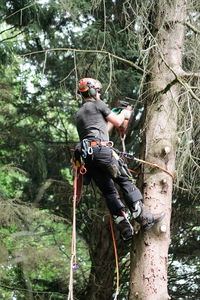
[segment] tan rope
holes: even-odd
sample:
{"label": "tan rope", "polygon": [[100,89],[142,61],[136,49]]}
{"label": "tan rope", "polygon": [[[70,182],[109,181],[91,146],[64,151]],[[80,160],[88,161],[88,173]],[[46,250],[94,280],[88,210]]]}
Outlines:
{"label": "tan rope", "polygon": [[71,251],[71,255],[70,272],[69,289],[68,300],[73,300],[73,277],[74,269],[76,266],[76,207],[77,189],[77,184],[78,168],[74,163],[73,166],[75,171],[74,182],[74,187],[73,185],[74,190],[73,205],[73,219],[72,234]]}

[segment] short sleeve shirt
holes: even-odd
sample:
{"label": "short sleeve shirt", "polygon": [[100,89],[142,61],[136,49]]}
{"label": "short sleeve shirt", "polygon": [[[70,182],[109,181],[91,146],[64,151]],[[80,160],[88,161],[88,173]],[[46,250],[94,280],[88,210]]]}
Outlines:
{"label": "short sleeve shirt", "polygon": [[109,141],[108,126],[106,118],[111,112],[111,111],[105,103],[101,100],[94,101],[92,100],[84,103],[80,109],[78,111],[76,115],[76,125],[80,140],[86,139],[86,138],[90,140],[95,139],[93,140]]}

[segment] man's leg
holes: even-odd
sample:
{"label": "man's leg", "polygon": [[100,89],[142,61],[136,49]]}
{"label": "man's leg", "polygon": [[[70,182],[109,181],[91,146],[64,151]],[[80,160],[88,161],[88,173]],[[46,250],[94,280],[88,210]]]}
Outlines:
{"label": "man's leg", "polygon": [[106,200],[107,206],[119,231],[123,240],[130,240],[134,234],[134,230],[132,226],[127,218],[125,213],[124,210],[125,206],[124,205],[120,200],[119,195],[116,189],[113,181],[107,173],[101,169],[97,167],[94,167],[89,171],[92,172],[92,177],[99,188],[103,194]]}
{"label": "man's leg", "polygon": [[144,230],[148,230],[156,223],[160,221],[164,218],[165,214],[163,212],[158,214],[153,214],[149,212],[143,203],[143,199],[142,195],[140,191],[136,186],[132,177],[125,164],[124,165],[118,161],[113,158],[113,162],[118,166],[120,173],[120,175],[113,179],[121,188],[123,192],[124,198],[124,199],[128,207],[131,212],[134,219],[141,225]]}

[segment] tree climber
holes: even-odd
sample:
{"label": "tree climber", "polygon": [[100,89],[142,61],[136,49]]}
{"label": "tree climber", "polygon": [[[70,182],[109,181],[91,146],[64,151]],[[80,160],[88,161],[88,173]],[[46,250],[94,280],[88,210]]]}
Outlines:
{"label": "tree climber", "polygon": [[132,109],[130,105],[123,109],[120,114],[116,114],[108,108],[108,107],[100,98],[100,89],[103,87],[99,81],[91,78],[84,78],[79,81],[78,91],[82,96],[83,100],[83,104],[76,114],[76,124],[79,137],[81,142],[77,145],[74,156],[81,155],[84,160],[87,171],[86,175],[84,175],[84,179],[92,178],[103,194],[106,200],[107,206],[110,212],[123,240],[127,240],[131,239],[134,233],[134,229],[130,223],[124,211],[125,207],[120,198],[114,183],[118,184],[122,190],[125,203],[129,209],[133,217],[141,226],[144,230],[148,230],[156,223],[163,219],[165,213],[155,214],[149,213],[143,203],[143,198],[141,193],[135,185],[135,183],[125,164],[112,147],[113,143],[109,141],[109,131],[115,126],[118,128],[123,127],[126,122],[130,117]]}

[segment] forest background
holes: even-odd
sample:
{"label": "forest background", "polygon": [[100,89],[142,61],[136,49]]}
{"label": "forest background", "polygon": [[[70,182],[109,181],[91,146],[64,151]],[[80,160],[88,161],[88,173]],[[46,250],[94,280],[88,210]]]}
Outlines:
{"label": "forest background", "polygon": [[[128,101],[135,109],[134,119],[126,139],[127,151],[137,157],[141,155],[143,144],[144,117],[147,103],[146,86],[150,68],[149,62],[152,52],[157,46],[154,32],[155,11],[160,11],[166,1],[142,1],[60,0],[52,1],[2,0],[0,4],[0,127],[0,225],[0,295],[1,299],[66,299],[68,292],[71,243],[73,183],[70,149],[76,145],[78,138],[74,122],[76,112],[82,101],[77,92],[78,79],[86,76],[97,78],[103,83],[103,100],[111,107],[118,107],[120,100]],[[199,87],[200,5],[198,1],[184,1],[186,8],[185,30],[182,60],[183,67],[186,72],[182,77],[176,76],[175,80],[166,87],[165,93],[171,88],[175,81],[180,85],[180,94],[176,102],[178,118],[175,180],[173,184],[172,214],[171,221],[171,240],[168,258],[168,288],[171,299],[199,299],[200,269],[199,258],[200,254],[199,193],[200,184],[199,167]],[[108,213],[101,193],[92,185],[84,189],[82,200],[77,208],[77,248],[78,268],[74,273],[74,299],[97,299],[109,299],[115,291],[116,282],[114,253],[109,225]],[[130,273],[130,244],[125,244],[117,240],[120,276],[120,293],[117,299],[127,299]],[[112,138],[116,147],[122,149],[118,131],[113,131]],[[130,160],[130,168],[142,174],[144,170],[142,166]],[[182,1],[167,1],[169,6]],[[168,22],[167,26],[172,30],[175,25]]]}

